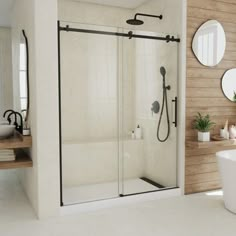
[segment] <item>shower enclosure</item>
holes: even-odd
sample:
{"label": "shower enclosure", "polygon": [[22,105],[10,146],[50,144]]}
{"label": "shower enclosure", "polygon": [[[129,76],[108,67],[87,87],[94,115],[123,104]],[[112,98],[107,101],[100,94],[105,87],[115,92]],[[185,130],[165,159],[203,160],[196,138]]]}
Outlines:
{"label": "shower enclosure", "polygon": [[[170,189],[177,187],[177,130],[176,123],[178,88],[178,40],[176,36],[172,37],[152,32],[132,30],[112,27],[63,22],[58,22],[59,54],[60,116],[61,179],[61,205],[67,205],[127,196],[137,194]],[[160,112],[153,112],[152,103],[162,106],[163,86],[163,78],[160,72],[160,67],[165,67],[166,73],[166,85],[171,86],[167,93],[167,101],[170,123],[170,134],[166,142],[159,142],[157,138],[157,129]],[[166,112],[164,112],[159,132],[161,137],[165,137],[168,127]],[[141,129],[141,137],[133,137],[138,125]]]}

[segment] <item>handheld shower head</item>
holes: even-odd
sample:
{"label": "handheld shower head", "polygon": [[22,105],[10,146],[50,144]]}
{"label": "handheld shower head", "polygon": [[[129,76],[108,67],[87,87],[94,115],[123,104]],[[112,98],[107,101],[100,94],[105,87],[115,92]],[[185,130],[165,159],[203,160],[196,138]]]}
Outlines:
{"label": "handheld shower head", "polygon": [[[161,142],[165,142],[169,138],[170,132],[170,122],[168,106],[168,97],[167,90],[170,90],[171,88],[171,86],[170,85],[166,86],[166,80],[165,75],[166,77],[166,70],[164,66],[160,67],[160,72],[163,77],[163,97],[160,117],[158,122],[157,135],[157,139]],[[167,129],[167,133],[165,137],[165,138],[162,139],[160,136],[160,130],[162,122],[164,110],[166,109],[166,113]]]}
{"label": "handheld shower head", "polygon": [[164,77],[165,77],[166,73],[166,69],[163,67],[161,67],[160,70],[161,75]]}

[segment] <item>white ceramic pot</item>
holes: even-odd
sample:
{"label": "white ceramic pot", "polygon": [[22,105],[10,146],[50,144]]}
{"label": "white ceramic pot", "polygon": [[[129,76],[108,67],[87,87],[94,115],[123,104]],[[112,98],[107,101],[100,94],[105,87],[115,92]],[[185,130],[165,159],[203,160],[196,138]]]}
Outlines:
{"label": "white ceramic pot", "polygon": [[232,125],[229,130],[229,133],[230,139],[235,139],[236,137],[236,127]]}
{"label": "white ceramic pot", "polygon": [[220,129],[220,136],[221,138],[225,138],[225,130],[224,129]]}
{"label": "white ceramic pot", "polygon": [[198,132],[198,141],[205,142],[211,141],[210,140],[210,132]]}

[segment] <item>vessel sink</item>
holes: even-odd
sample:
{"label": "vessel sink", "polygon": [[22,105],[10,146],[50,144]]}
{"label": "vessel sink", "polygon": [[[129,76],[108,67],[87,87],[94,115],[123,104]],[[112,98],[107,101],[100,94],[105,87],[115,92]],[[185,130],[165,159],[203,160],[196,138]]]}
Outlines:
{"label": "vessel sink", "polygon": [[3,123],[0,123],[0,139],[8,138],[9,137],[13,135],[14,134],[15,126],[16,125],[11,125]]}

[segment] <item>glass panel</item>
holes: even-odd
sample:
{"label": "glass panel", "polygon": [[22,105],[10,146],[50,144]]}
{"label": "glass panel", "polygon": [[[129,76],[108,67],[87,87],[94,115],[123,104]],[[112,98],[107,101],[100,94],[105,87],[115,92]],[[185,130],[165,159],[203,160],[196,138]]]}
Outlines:
{"label": "glass panel", "polygon": [[[123,38],[123,87],[123,119],[122,123],[123,149],[122,161],[123,167],[123,171],[122,176],[123,180],[122,185],[122,194],[125,195],[154,191],[165,188],[176,187],[177,183],[176,138],[176,129],[172,122],[174,121],[175,107],[172,102],[177,95],[177,81],[178,77],[177,64],[177,49],[178,45],[175,43],[168,43],[161,41],[146,39],[131,39]],[[170,124],[170,135],[165,143],[157,140],[157,130],[161,107],[163,102],[163,77],[160,72],[160,67],[165,67],[166,73],[166,86],[171,86],[171,90],[166,90],[167,94],[168,108]],[[167,121],[166,108],[165,106],[160,127],[160,138],[165,139],[168,130]],[[162,36],[151,32],[143,32],[137,31],[134,33],[143,35]],[[160,110],[157,114],[154,112]],[[136,129],[139,125],[140,129]]]}
{"label": "glass panel", "polygon": [[[61,99],[62,147],[63,201],[64,205],[117,197],[119,196],[118,183],[118,86],[118,38],[95,34],[72,32],[61,32]],[[70,27],[109,31],[117,31],[117,28],[91,26],[87,25],[76,25],[70,23]]]}

